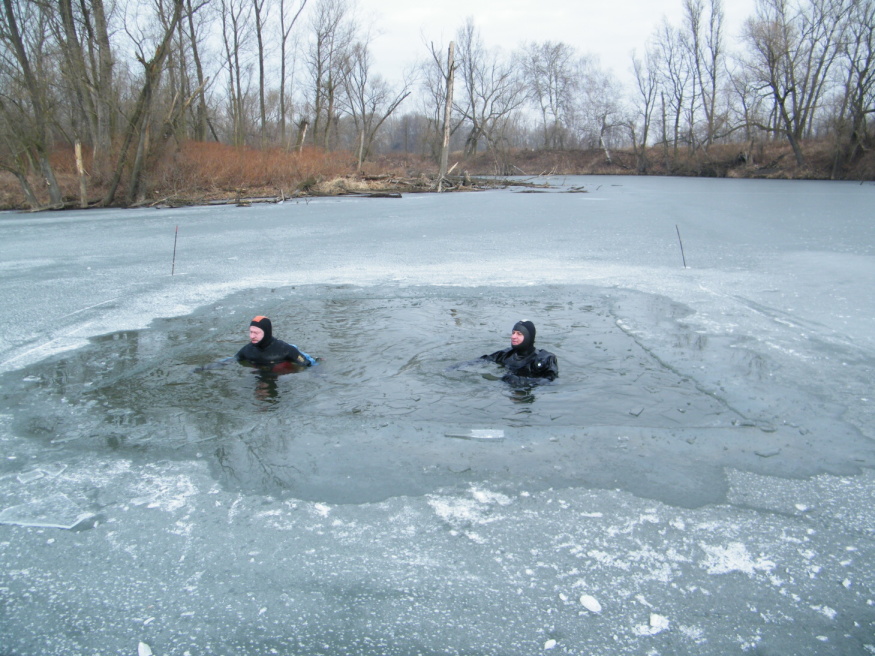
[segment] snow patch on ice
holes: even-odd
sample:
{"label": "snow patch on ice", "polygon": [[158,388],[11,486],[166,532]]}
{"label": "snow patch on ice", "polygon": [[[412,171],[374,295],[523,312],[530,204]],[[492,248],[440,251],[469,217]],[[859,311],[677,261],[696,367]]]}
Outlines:
{"label": "snow patch on ice", "polygon": [[452,526],[457,527],[475,524],[485,524],[495,521],[496,517],[489,517],[488,514],[492,506],[509,506],[512,502],[511,498],[503,494],[475,487],[471,487],[469,491],[471,498],[445,497],[431,494],[428,498],[428,504],[439,517]]}
{"label": "snow patch on ice", "polygon": [[726,546],[701,544],[700,545],[707,555],[702,564],[709,574],[724,574],[737,571],[751,576],[758,571],[770,571],[775,568],[775,563],[762,557],[755,560],[749,553],[745,545],[739,542],[733,542]]}

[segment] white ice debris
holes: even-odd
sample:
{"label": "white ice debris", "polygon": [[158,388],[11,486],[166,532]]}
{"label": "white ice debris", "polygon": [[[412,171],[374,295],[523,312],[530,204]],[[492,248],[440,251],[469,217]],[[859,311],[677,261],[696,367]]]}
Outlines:
{"label": "white ice debris", "polygon": [[831,620],[835,619],[837,615],[837,611],[830,607],[825,605],[811,605],[810,608],[822,614],[826,617]]}
{"label": "white ice debris", "polygon": [[471,493],[474,499],[480,503],[485,504],[492,504],[492,503],[503,506],[511,504],[512,500],[507,496],[501,493],[486,490],[472,486]]}
{"label": "white ice debris", "polygon": [[668,629],[670,625],[669,620],[665,617],[655,613],[651,613],[649,619],[649,623],[640,625],[634,628],[634,632],[638,635],[644,636],[657,634]]}
{"label": "white ice debris", "polygon": [[152,656],[153,653],[149,645],[143,642],[139,642],[138,647],[138,656]]}
{"label": "white ice debris", "polygon": [[602,611],[602,607],[598,600],[592,596],[584,594],[580,596],[580,603],[589,611],[593,613],[599,613]]}
{"label": "white ice debris", "polygon": [[505,436],[503,429],[471,429],[465,433],[445,433],[446,437],[474,440],[503,441]]}
{"label": "white ice debris", "polygon": [[725,546],[701,544],[702,549],[706,552],[707,556],[703,563],[709,574],[724,574],[736,571],[752,576],[756,571],[770,571],[775,567],[775,563],[762,557],[754,560],[747,550],[744,544],[736,541]]}
{"label": "white ice debris", "polygon": [[649,620],[650,627],[654,630],[654,634],[668,629],[670,624],[669,620],[665,617],[654,613],[651,613]]}
{"label": "white ice debris", "polygon": [[545,642],[544,646],[544,650],[549,650],[554,649],[557,645],[557,641],[553,639],[550,639]]}

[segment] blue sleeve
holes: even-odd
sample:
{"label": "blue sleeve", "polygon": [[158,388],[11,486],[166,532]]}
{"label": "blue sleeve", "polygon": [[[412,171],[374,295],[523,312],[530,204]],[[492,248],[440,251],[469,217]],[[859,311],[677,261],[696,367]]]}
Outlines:
{"label": "blue sleeve", "polygon": [[308,366],[313,366],[319,363],[311,356],[297,347],[296,345],[292,344],[290,345],[298,351],[305,360],[307,360]]}

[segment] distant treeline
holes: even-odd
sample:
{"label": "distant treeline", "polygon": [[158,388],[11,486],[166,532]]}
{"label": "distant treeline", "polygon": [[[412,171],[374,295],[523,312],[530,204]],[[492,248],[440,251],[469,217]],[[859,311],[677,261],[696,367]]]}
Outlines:
{"label": "distant treeline", "polygon": [[[306,169],[317,159],[326,170],[358,169],[394,153],[439,161],[448,81],[454,79],[450,146],[462,159],[489,162],[495,173],[512,173],[521,152],[602,152],[604,164],[640,173],[691,172],[727,171],[726,152],[742,162],[775,143],[788,147],[797,173],[816,167],[816,177],[854,176],[873,145],[875,94],[875,0],[758,0],[737,41],[728,42],[721,0],[683,0],[682,24],[661,23],[630,61],[635,77],[629,89],[600,67],[596,53],[581,53],[574,45],[552,41],[524,43],[511,52],[487,45],[473,20],[463,20],[454,40],[454,68],[448,71],[447,43],[424,47],[420,64],[398,81],[388,81],[371,66],[371,37],[352,0],[0,0],[0,169],[13,176],[28,206],[62,207],[74,193],[78,205],[132,205],[187,177],[184,170],[173,172],[174,161],[183,167],[191,144],[212,142],[244,150],[287,155]],[[75,192],[61,178],[66,166],[74,170]]]}

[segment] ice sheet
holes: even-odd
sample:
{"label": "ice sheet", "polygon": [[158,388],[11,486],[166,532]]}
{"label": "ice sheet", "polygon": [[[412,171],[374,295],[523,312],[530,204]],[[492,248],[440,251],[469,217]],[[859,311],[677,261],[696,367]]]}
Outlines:
{"label": "ice sheet", "polygon": [[39,527],[71,529],[95,515],[84,510],[63,493],[56,493],[45,498],[18,505],[12,506],[0,511],[0,523],[31,527]]}

